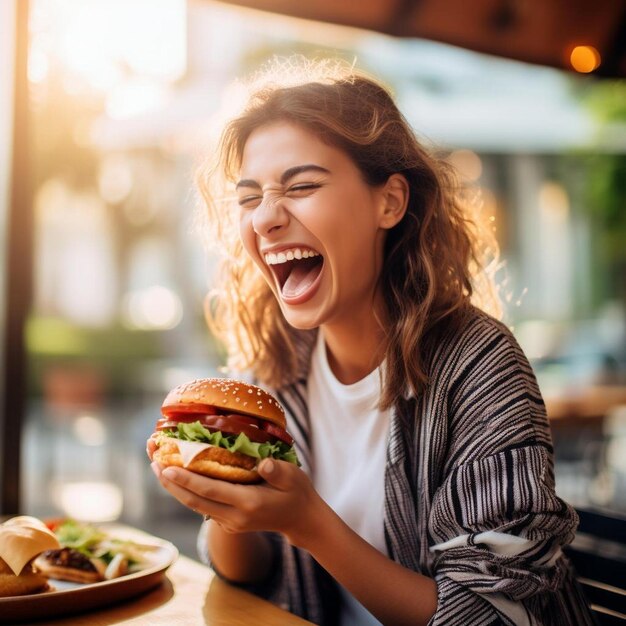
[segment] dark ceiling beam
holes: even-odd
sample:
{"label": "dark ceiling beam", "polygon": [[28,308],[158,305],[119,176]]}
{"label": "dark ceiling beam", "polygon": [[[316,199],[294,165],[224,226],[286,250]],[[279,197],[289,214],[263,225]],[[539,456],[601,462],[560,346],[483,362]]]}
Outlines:
{"label": "dark ceiling beam", "polygon": [[397,6],[389,21],[386,25],[381,25],[380,30],[386,33],[397,36],[404,37],[410,36],[411,26],[416,18],[416,14],[419,9],[422,0],[397,0]]}
{"label": "dark ceiling beam", "polygon": [[[226,3],[308,19],[322,21],[371,30],[394,36],[423,38],[492,55],[574,72],[568,61],[568,48],[575,44],[596,46],[602,58],[602,63],[593,75],[617,78],[626,78],[626,60],[624,54],[626,43],[623,25],[626,8],[625,0],[596,0],[593,4],[583,0],[547,0],[539,2],[524,0],[422,0],[346,0],[345,4],[333,0],[300,0],[296,3],[285,0],[220,0]],[[613,46],[606,46],[609,40],[613,42]]]}
{"label": "dark ceiling beam", "polygon": [[603,60],[600,66],[596,72],[597,75],[607,77],[626,76],[626,3],[625,9],[618,23],[610,42],[601,53]]}

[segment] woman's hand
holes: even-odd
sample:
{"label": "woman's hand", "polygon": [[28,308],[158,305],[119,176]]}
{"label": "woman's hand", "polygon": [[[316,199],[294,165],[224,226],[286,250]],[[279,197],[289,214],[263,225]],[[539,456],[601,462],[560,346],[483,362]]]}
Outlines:
{"label": "woman's hand", "polygon": [[146,448],[146,452],[150,460],[151,461],[152,461],[153,455],[157,448],[157,446],[155,440],[151,436],[147,441]]}
{"label": "woman's hand", "polygon": [[[264,482],[253,485],[232,484],[225,481],[213,479],[176,467],[163,468],[156,462],[152,462],[152,468],[164,488],[185,506],[201,514],[210,516],[224,531],[231,533],[242,533],[260,531],[281,532],[293,546],[305,547],[311,543],[320,519],[330,510],[314,489],[308,476],[292,463],[265,458],[257,468]],[[149,441],[147,446],[148,456],[152,457],[155,443]]]}

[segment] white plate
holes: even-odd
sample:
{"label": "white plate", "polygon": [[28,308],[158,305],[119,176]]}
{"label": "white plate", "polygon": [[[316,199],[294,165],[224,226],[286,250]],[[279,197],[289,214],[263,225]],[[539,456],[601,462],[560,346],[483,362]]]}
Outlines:
{"label": "white plate", "polygon": [[114,538],[127,539],[146,545],[153,546],[154,550],[147,553],[148,564],[140,570],[115,579],[95,583],[85,584],[74,583],[49,579],[50,585],[55,589],[41,593],[0,599],[0,624],[14,623],[18,620],[29,620],[43,617],[52,618],[73,613],[78,613],[104,606],[109,606],[114,603],[140,594],[156,586],[161,582],[168,567],[174,563],[178,556],[178,550],[172,543],[128,527],[103,524],[99,526]]}

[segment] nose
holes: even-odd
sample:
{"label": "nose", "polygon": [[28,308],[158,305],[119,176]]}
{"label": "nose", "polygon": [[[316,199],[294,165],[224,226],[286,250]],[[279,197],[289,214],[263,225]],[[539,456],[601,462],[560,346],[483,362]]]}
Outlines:
{"label": "nose", "polygon": [[254,231],[261,236],[266,237],[284,228],[289,222],[289,214],[280,197],[267,197],[255,208],[252,220]]}

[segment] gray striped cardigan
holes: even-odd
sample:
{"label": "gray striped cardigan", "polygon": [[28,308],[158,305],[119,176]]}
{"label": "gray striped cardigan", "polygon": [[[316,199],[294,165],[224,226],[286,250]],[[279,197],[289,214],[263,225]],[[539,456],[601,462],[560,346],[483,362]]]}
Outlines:
{"label": "gray striped cardigan", "polygon": [[[531,366],[507,327],[473,308],[461,328],[442,337],[430,361],[428,389],[419,397],[398,397],[390,429],[385,475],[385,512],[384,525],[388,555],[404,567],[434,578],[438,587],[438,607],[431,626],[474,626],[497,624],[568,626],[594,624],[561,547],[572,540],[577,522],[576,513],[555,495],[551,439],[543,402]],[[272,579],[248,589],[316,624],[337,624],[338,593],[332,578],[307,553],[290,545],[279,536],[271,535],[276,551]],[[311,427],[308,415],[306,386],[311,342],[302,349],[302,367],[296,382],[274,391],[286,409],[289,429],[294,436],[305,471],[311,472],[315,453],[309,447]]]}

